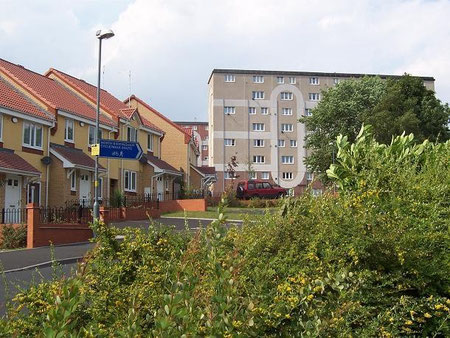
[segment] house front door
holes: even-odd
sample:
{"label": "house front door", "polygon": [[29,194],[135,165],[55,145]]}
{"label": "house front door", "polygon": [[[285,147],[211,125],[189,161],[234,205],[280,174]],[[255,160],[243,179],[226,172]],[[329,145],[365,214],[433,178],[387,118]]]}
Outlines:
{"label": "house front door", "polygon": [[21,214],[19,208],[21,208],[21,180],[19,176],[13,175],[6,175],[5,194],[5,204],[4,223],[21,223]]}
{"label": "house front door", "polygon": [[90,206],[91,194],[91,183],[90,176],[89,172],[84,171],[80,171],[80,204],[83,206]]}

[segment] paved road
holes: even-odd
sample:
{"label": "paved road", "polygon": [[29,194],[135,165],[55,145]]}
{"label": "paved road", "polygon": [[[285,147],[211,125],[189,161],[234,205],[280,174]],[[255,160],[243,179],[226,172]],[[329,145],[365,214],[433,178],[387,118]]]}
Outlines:
{"label": "paved road", "polygon": [[[50,247],[43,247],[32,249],[25,249],[0,252],[0,262],[3,268],[5,279],[10,292],[6,292],[4,285],[0,285],[0,315],[4,314],[6,293],[10,297],[18,292],[18,286],[22,288],[28,287],[33,280],[37,282],[51,279],[53,271],[52,264],[52,256],[61,264],[63,275],[68,276],[76,268],[77,262],[96,244],[85,242],[75,244],[55,246],[51,249]],[[160,218],[154,223],[170,226],[174,226],[176,230],[185,230],[185,220],[182,218]],[[113,225],[119,228],[130,227],[136,227],[144,229],[148,228],[150,223],[147,219],[146,221],[133,221],[114,223]],[[205,227],[212,221],[204,219],[188,219],[188,228],[194,231],[200,227]]]}

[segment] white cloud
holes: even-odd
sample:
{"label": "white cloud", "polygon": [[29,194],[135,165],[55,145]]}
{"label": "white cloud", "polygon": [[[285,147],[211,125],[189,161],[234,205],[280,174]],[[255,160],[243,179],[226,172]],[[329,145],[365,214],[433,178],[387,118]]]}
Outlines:
{"label": "white cloud", "polygon": [[[294,0],[277,1],[261,0],[206,1],[202,0],[149,0],[100,2],[82,1],[76,3],[66,0],[57,3],[48,0],[37,6],[27,6],[23,12],[14,12],[15,2],[6,2],[12,9],[6,14],[0,14],[0,31],[4,30],[6,20],[30,23],[23,26],[12,26],[10,33],[14,38],[0,37],[1,56],[40,71],[53,65],[95,83],[97,48],[94,32],[99,27],[112,27],[117,36],[104,42],[103,59],[105,67],[104,82],[106,89],[122,98],[129,94],[129,70],[132,74],[132,91],[174,119],[206,119],[206,83],[212,68],[243,68],[401,74],[407,72],[414,74],[435,76],[437,93],[443,101],[450,102],[450,27],[447,20],[450,9],[450,1],[419,1],[383,0],[376,1]],[[105,13],[98,21],[95,13]]]}

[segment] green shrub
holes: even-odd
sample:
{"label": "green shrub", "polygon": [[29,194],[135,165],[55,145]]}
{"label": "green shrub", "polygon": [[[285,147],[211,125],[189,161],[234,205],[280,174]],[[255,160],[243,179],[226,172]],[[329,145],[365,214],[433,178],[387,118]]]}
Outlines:
{"label": "green shrub", "polygon": [[1,249],[12,249],[26,247],[27,241],[27,225],[20,225],[16,227],[12,225],[4,225],[2,228],[2,236]]}
{"label": "green shrub", "polygon": [[124,196],[123,192],[122,192],[119,190],[114,190],[112,195],[110,198],[110,203],[111,207],[116,208],[118,208],[124,206],[125,197]]}
{"label": "green shrub", "polygon": [[34,286],[15,297],[14,305],[0,325],[0,333],[9,336],[38,336],[48,333],[65,335],[70,330],[73,336],[257,336],[383,337],[414,336],[450,337],[449,317],[450,313],[449,246],[450,143],[413,145],[406,136],[397,139],[389,146],[379,147],[366,127],[353,145],[346,144],[343,137],[338,140],[339,153],[337,163],[329,174],[340,186],[339,194],[283,199],[278,213],[267,213],[262,216],[253,215],[239,228],[227,228],[223,205],[219,205],[217,221],[193,234],[151,226],[147,232],[136,229],[120,230],[124,237],[120,243],[114,238],[120,231],[101,224],[95,224],[98,244],[75,277]]}

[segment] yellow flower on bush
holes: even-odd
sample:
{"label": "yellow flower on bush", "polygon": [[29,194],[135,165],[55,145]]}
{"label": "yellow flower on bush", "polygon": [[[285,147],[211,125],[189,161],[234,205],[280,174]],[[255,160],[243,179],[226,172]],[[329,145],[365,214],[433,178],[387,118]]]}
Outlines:
{"label": "yellow flower on bush", "polygon": [[427,312],[427,313],[424,314],[424,317],[426,318],[430,318],[433,316]]}

